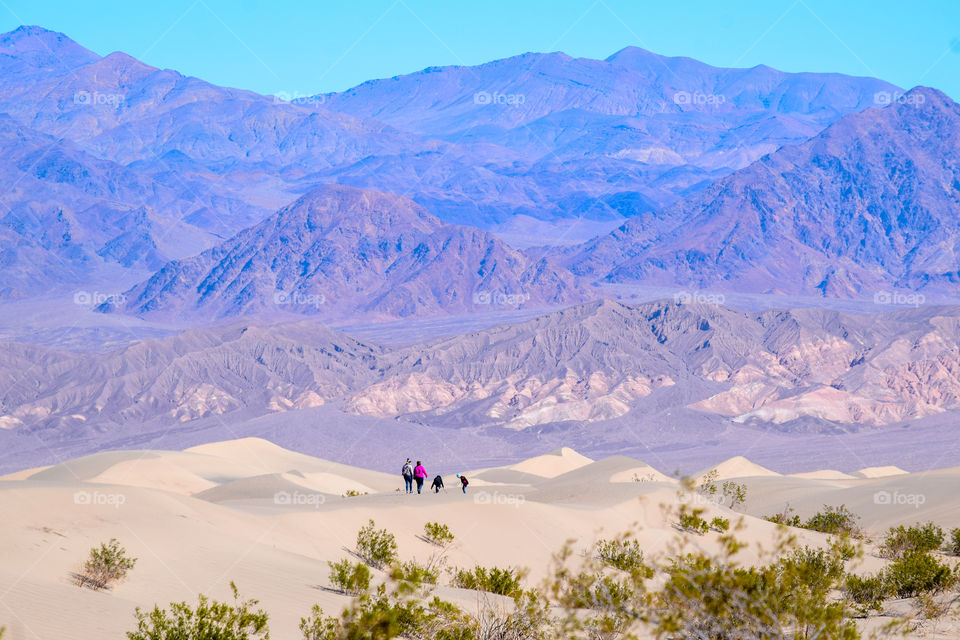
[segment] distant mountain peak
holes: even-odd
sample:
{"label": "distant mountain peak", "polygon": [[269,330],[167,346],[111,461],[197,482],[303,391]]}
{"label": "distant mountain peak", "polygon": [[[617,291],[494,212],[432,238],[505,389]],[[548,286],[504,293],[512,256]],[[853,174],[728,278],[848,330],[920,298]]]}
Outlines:
{"label": "distant mountain peak", "polygon": [[93,52],[83,47],[64,34],[34,25],[22,25],[16,29],[0,35],[0,53],[17,56],[30,55],[39,57],[44,66],[57,66],[76,67],[96,60],[100,57]]}

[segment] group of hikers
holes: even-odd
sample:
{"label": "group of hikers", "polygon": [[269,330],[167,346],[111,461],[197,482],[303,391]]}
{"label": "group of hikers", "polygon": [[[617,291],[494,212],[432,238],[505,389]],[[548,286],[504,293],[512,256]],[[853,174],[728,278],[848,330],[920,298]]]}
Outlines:
{"label": "group of hikers", "polygon": [[[413,483],[416,482],[416,492],[420,494],[425,481],[428,476],[427,472],[421,461],[417,461],[415,466],[412,464],[411,459],[407,458],[403,466],[401,471],[405,484],[405,490],[407,494],[412,494],[413,490]],[[430,487],[436,493],[445,488],[441,475],[436,475]],[[469,482],[465,475],[459,473],[455,475],[460,481],[462,490],[465,495]]]}

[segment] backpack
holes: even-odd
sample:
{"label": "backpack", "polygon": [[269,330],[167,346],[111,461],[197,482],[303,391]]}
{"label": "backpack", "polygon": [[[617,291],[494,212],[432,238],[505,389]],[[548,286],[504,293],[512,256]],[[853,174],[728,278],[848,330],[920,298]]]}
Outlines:
{"label": "backpack", "polygon": [[412,467],[409,463],[405,463],[403,466],[402,471],[402,475],[405,476],[413,476],[413,471]]}

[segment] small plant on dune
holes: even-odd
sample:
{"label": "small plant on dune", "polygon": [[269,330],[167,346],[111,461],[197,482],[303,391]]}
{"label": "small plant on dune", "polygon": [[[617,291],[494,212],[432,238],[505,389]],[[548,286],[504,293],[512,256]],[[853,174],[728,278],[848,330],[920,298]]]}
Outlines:
{"label": "small plant on dune", "polygon": [[747,489],[746,484],[729,481],[725,481],[721,488],[721,492],[724,498],[724,504],[731,509],[735,509],[736,507],[745,503],[747,496]]}
{"label": "small plant on dune", "polygon": [[652,575],[654,571],[644,564],[644,554],[636,540],[621,538],[608,540],[602,539],[597,542],[596,549],[597,559],[604,565],[631,573],[638,570]]}
{"label": "small plant on dune", "polygon": [[833,535],[850,535],[859,538],[862,534],[858,524],[860,518],[843,505],[836,508],[825,504],[823,510],[813,515],[801,527]]}
{"label": "small plant on dune", "polygon": [[331,583],[335,588],[343,593],[351,595],[357,595],[370,589],[371,573],[366,564],[360,562],[352,563],[345,559],[335,562],[329,562],[330,572],[329,578]]}
{"label": "small plant on dune", "polygon": [[513,568],[502,569],[497,567],[489,568],[478,566],[471,570],[456,570],[453,576],[452,585],[459,588],[482,591],[514,598],[522,593],[522,581],[526,574],[526,570]]}
{"label": "small plant on dune", "polygon": [[945,536],[943,530],[932,522],[907,527],[901,526],[890,528],[880,548],[880,556],[887,558],[901,558],[913,553],[924,553],[938,550],[943,544]]}
{"label": "small plant on dune", "polygon": [[345,498],[356,497],[363,495],[368,495],[367,491],[362,492],[358,490],[351,489],[346,491],[343,495],[341,496]]}
{"label": "small plant on dune", "polygon": [[953,555],[960,556],[960,528],[955,528],[950,530],[950,538],[947,547],[947,551]]}
{"label": "small plant on dune", "polygon": [[430,542],[438,546],[444,547],[452,543],[455,538],[450,529],[446,524],[442,524],[438,522],[429,522],[424,525],[424,537]]}
{"label": "small plant on dune", "polygon": [[955,569],[941,562],[930,553],[910,553],[890,564],[884,572],[884,578],[890,590],[901,598],[910,598],[926,593],[939,593],[951,587],[957,583],[957,575]]}
{"label": "small plant on dune", "polygon": [[148,615],[138,607],[135,614],[137,621],[137,630],[126,634],[129,640],[269,640],[268,614],[261,609],[255,609],[258,602],[254,600],[240,601],[236,584],[230,583],[234,599],[233,604],[212,600],[201,594],[195,608],[186,602],[172,603],[169,611],[156,606]]}
{"label": "small plant on dune", "polygon": [[425,585],[436,585],[439,576],[439,572],[431,566],[422,565],[413,560],[394,564],[391,574],[392,579],[396,581],[406,583],[412,586],[417,587]]}
{"label": "small plant on dune", "polygon": [[368,524],[363,527],[358,531],[356,543],[356,552],[369,566],[380,569],[391,564],[396,560],[397,551],[396,537],[385,529],[377,529],[375,522],[371,519]]}
{"label": "small plant on dune", "polygon": [[680,510],[678,525],[681,530],[702,535],[706,533],[709,529],[709,524],[702,516],[704,509],[696,508],[688,511],[687,505],[683,505]]}
{"label": "small plant on dune", "polygon": [[790,527],[801,527],[803,523],[799,515],[793,512],[793,509],[787,504],[782,511],[772,515],[762,516],[764,520],[777,524]]}
{"label": "small plant on dune", "polygon": [[728,531],[730,526],[730,523],[728,519],[717,516],[712,519],[709,524],[710,528],[720,533],[724,533]]}
{"label": "small plant on dune", "polygon": [[849,574],[845,577],[841,590],[842,594],[849,600],[862,615],[867,615],[870,610],[881,611],[885,600],[893,594],[890,587],[882,575],[875,575],[861,576],[854,574]]}
{"label": "small plant on dune", "polygon": [[131,569],[135,566],[137,559],[127,556],[127,552],[120,544],[118,540],[114,538],[107,543],[101,543],[100,547],[91,548],[89,557],[76,577],[78,586],[87,586],[96,590],[107,588],[111,584],[123,580]]}

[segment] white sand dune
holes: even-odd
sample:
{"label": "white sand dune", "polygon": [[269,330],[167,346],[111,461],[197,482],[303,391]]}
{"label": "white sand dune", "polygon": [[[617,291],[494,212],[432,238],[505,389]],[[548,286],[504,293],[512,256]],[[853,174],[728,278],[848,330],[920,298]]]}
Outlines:
{"label": "white sand dune", "polygon": [[546,454],[531,458],[507,467],[508,469],[545,478],[552,478],[590,464],[593,460],[567,447]]}
{"label": "white sand dune", "polygon": [[853,479],[855,476],[836,470],[829,469],[825,470],[817,470],[815,471],[790,474],[791,477],[810,479],[839,480]]}
{"label": "white sand dune", "polygon": [[870,467],[861,469],[851,474],[855,477],[866,478],[876,478],[908,474],[909,472],[895,466],[882,466],[878,467]]}
{"label": "white sand dune", "polygon": [[716,465],[703,470],[694,477],[701,481],[708,473],[716,471],[716,479],[721,480],[750,477],[772,477],[781,475],[773,471],[753,462],[742,456],[735,456]]}
{"label": "white sand dune", "polygon": [[[235,579],[244,596],[258,598],[271,615],[272,636],[295,639],[299,620],[317,602],[332,614],[346,604],[346,597],[329,591],[327,562],[350,556],[358,528],[371,519],[396,534],[401,558],[425,561],[437,550],[419,537],[427,521],[448,523],[457,538],[447,557],[451,566],[525,566],[531,570],[528,584],[537,584],[545,575],[552,556],[571,537],[579,550],[638,525],[637,538],[649,556],[666,552],[676,535],[677,482],[638,460],[618,455],[593,461],[566,449],[510,466],[478,471],[466,496],[453,487],[439,494],[407,495],[397,492],[398,475],[354,468],[285,450],[264,440],[246,439],[200,446],[184,452],[134,451],[102,453],[0,481],[0,513],[9,514],[0,532],[0,593],[6,594],[0,620],[11,628],[12,637],[104,639],[122,637],[132,626],[134,608],[194,599],[199,592],[228,599],[228,582]],[[740,477],[749,489],[745,516],[708,503],[706,514],[744,520],[738,535],[750,544],[746,561],[760,543],[772,546],[777,527],[757,517],[790,506],[805,516],[827,504],[845,504],[862,516],[865,528],[875,533],[895,524],[932,518],[944,527],[960,526],[960,504],[954,492],[960,469],[873,478],[841,478],[821,471],[783,477],[739,457],[717,465],[719,477]],[[116,536],[139,561],[127,581],[104,593],[76,587],[70,580],[91,546]],[[441,586],[440,595],[467,606],[476,606],[476,594]],[[826,539],[818,533],[800,531],[801,542],[818,545]],[[716,534],[697,539],[703,549],[719,548]],[[907,504],[900,498],[923,493],[923,505]],[[367,495],[341,497],[350,489]]]}

